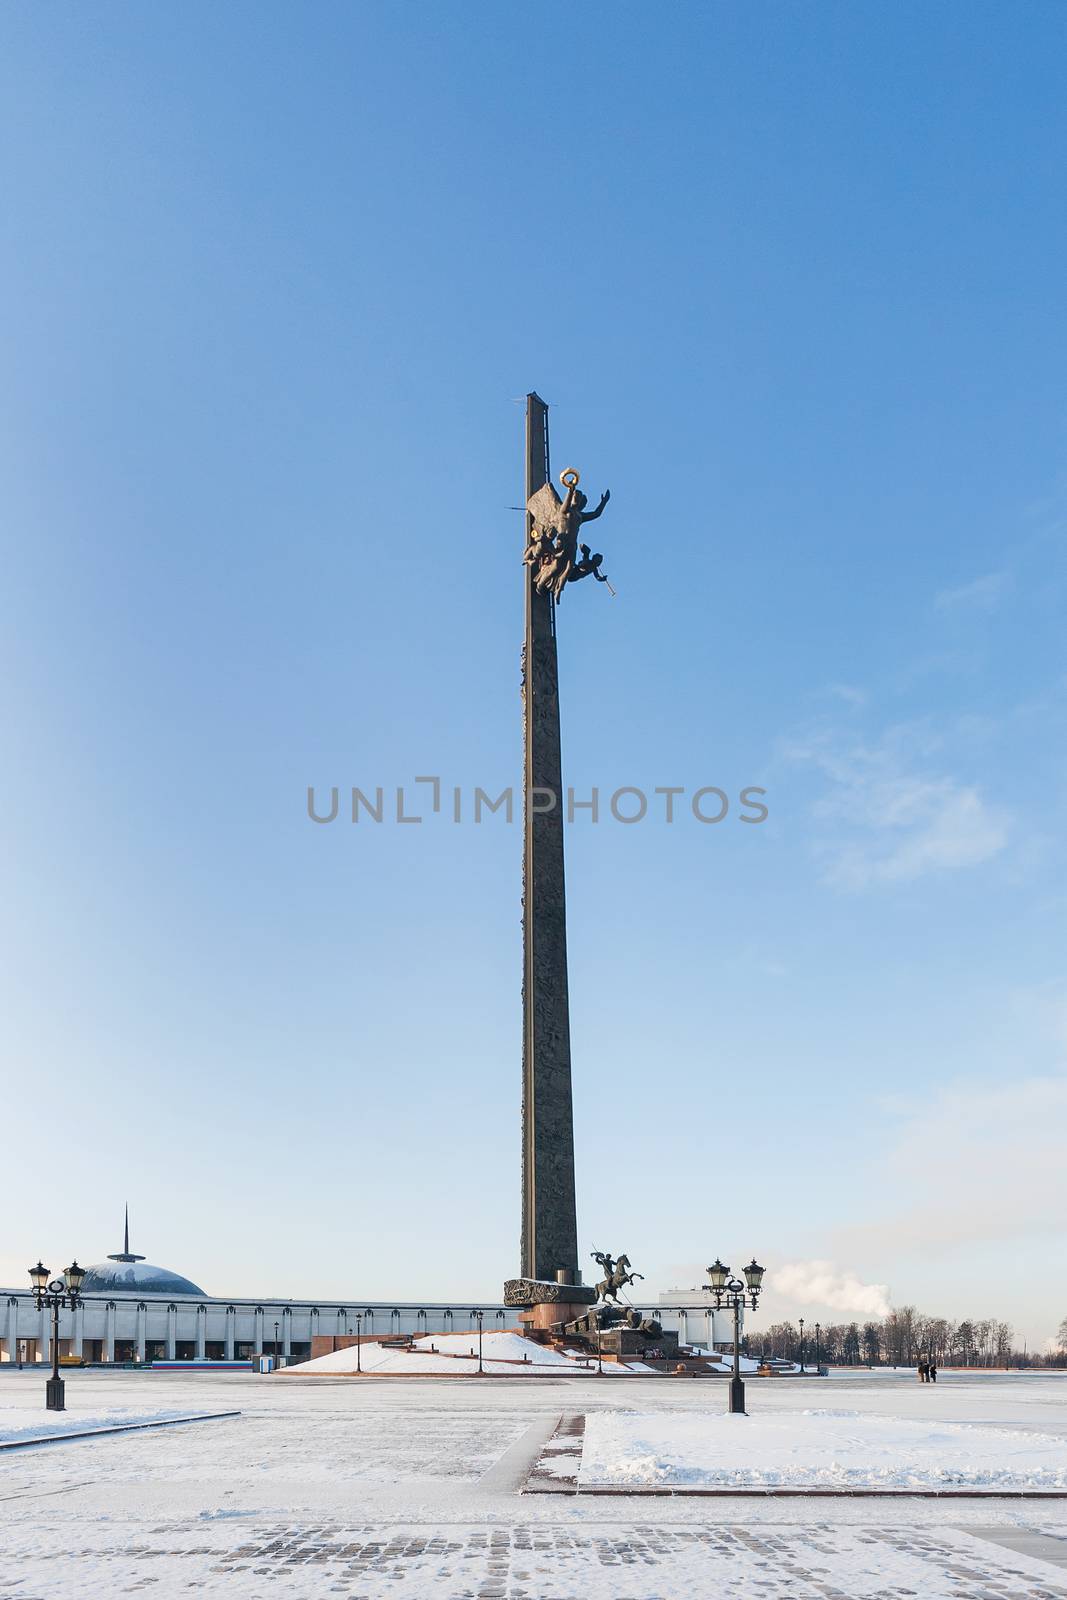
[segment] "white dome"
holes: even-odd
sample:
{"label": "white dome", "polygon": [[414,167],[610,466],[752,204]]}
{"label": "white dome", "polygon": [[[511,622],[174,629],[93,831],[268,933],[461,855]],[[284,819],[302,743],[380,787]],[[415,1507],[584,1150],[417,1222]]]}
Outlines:
{"label": "white dome", "polygon": [[206,1297],[205,1292],[188,1279],[167,1269],[149,1264],[143,1256],[129,1251],[129,1223],[127,1206],[125,1217],[123,1251],[112,1254],[104,1261],[89,1267],[86,1271],[81,1290],[83,1294],[172,1295]]}
{"label": "white dome", "polygon": [[103,1293],[205,1296],[205,1292],[185,1277],[141,1259],[126,1261],[110,1258],[87,1269],[81,1292],[85,1294]]}

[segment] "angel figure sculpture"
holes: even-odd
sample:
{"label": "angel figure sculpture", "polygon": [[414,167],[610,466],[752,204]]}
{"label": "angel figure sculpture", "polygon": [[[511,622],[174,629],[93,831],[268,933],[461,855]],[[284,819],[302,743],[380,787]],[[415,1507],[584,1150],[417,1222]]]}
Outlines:
{"label": "angel figure sculpture", "polygon": [[595,510],[587,511],[588,498],[579,488],[580,474],[574,468],[567,468],[559,478],[567,493],[562,503],[551,481],[546,483],[529,499],[527,507],[532,519],[532,528],[524,559],[525,564],[531,567],[533,584],[539,593],[552,593],[558,603],[561,599],[566,584],[591,575],[602,583],[608,581],[600,571],[603,555],[592,555],[588,545],[581,545],[582,559],[578,560],[579,536],[582,525],[599,517],[608,503],[611,491],[605,490]]}

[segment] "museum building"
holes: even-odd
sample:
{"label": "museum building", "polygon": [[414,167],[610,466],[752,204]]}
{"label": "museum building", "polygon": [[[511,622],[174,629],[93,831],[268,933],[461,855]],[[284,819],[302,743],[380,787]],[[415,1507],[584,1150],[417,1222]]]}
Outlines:
{"label": "museum building", "polygon": [[[310,1358],[313,1339],[323,1336],[386,1335],[476,1329],[479,1310],[486,1328],[517,1326],[517,1311],[498,1302],[406,1303],[361,1300],[318,1302],[269,1297],[255,1299],[211,1296],[185,1275],[157,1266],[129,1250],[128,1218],[122,1250],[86,1270],[79,1307],[60,1311],[59,1359],[109,1364],[145,1363],[157,1360],[243,1360],[261,1354],[275,1354],[288,1363]],[[51,1312],[37,1307],[29,1288],[0,1289],[0,1361],[33,1363],[51,1360]]]}
{"label": "museum building", "polygon": [[[288,1364],[311,1358],[314,1339],[475,1331],[480,1311],[485,1330],[518,1326],[518,1308],[488,1301],[412,1302],[352,1300],[315,1302],[271,1297],[212,1297],[186,1276],[151,1263],[130,1250],[127,1215],[123,1249],[86,1270],[79,1307],[60,1311],[59,1360],[100,1364],[137,1364],[168,1360],[241,1361],[266,1353]],[[51,1314],[47,1307],[38,1309],[29,1288],[0,1289],[0,1362],[51,1362]],[[732,1332],[721,1313],[717,1317],[700,1304],[697,1291],[672,1291],[652,1310],[666,1328],[677,1330],[683,1342],[730,1349]]]}

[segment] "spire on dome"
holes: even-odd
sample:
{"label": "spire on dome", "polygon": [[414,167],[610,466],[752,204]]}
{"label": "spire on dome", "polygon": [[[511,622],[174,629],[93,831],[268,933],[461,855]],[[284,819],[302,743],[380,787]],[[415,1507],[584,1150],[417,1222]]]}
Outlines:
{"label": "spire on dome", "polygon": [[131,1263],[146,1260],[144,1256],[131,1253],[129,1247],[128,1201],[125,1205],[124,1226],[124,1252],[108,1255],[108,1260]]}

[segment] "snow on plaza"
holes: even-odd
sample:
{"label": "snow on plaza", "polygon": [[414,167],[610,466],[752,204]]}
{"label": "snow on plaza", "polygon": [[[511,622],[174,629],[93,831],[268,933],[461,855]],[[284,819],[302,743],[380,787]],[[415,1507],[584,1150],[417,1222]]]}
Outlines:
{"label": "snow on plaza", "polygon": [[[919,1386],[913,1373],[842,1371],[825,1378],[748,1379],[748,1418],[725,1416],[726,1382],[633,1374],[607,1381],[563,1359],[536,1373],[426,1374],[293,1371],[276,1374],[81,1370],[68,1375],[66,1413],[45,1413],[41,1370],[0,1372],[0,1447],[50,1426],[76,1431],[139,1420],[154,1426],[0,1450],[0,1596],[17,1600],[190,1592],[236,1597],[439,1597],[443,1600],[669,1600],[715,1593],[810,1600],[903,1596],[1067,1600],[1067,1496],[1067,1391],[1067,1374],[946,1373],[936,1386]],[[567,1423],[583,1423],[571,1451],[576,1484],[537,1467],[567,1453]],[[856,1494],[865,1484],[892,1493]]]}

